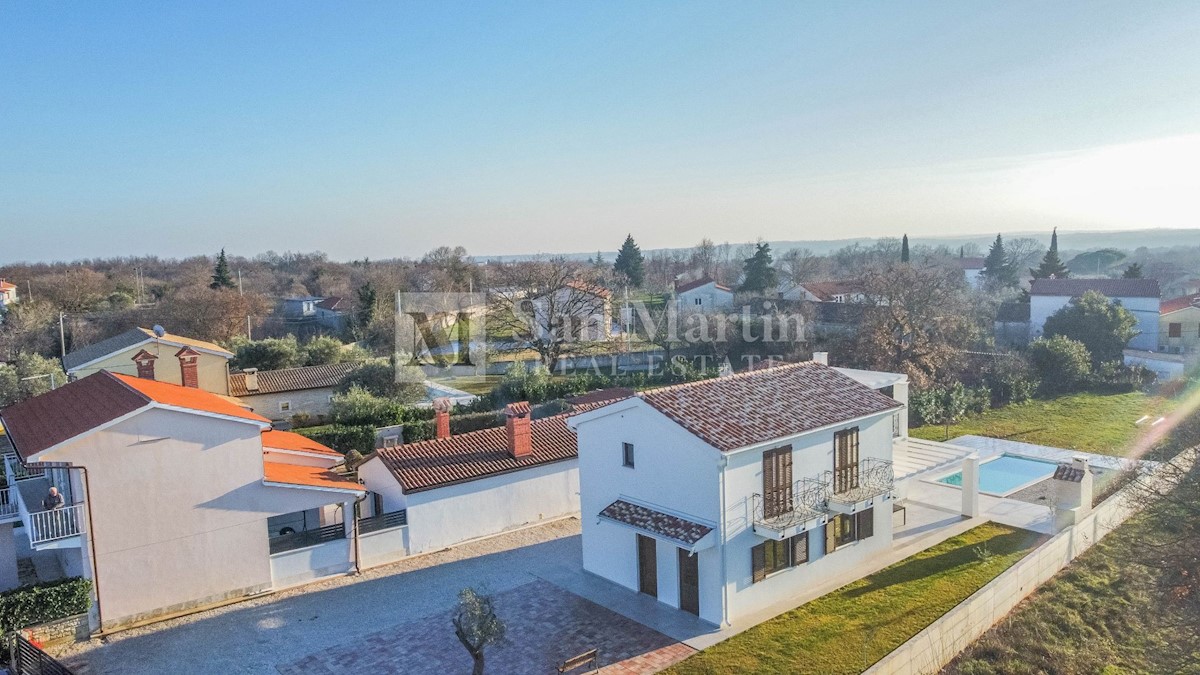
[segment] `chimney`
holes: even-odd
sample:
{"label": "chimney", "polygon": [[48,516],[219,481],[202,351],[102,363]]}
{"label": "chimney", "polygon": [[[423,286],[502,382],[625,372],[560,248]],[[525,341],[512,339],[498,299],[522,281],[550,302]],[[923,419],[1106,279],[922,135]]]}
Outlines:
{"label": "chimney", "polygon": [[245,389],[249,392],[255,392],[259,390],[258,376],[258,368],[247,368],[243,370],[244,378],[244,383]]}
{"label": "chimney", "polygon": [[1075,456],[1069,464],[1063,463],[1058,466],[1053,477],[1055,481],[1057,505],[1058,509],[1064,511],[1072,509],[1078,509],[1078,517],[1085,515],[1092,509],[1093,487],[1093,478],[1087,457]]}
{"label": "chimney", "polygon": [[155,380],[155,361],[158,357],[144,349],[138,352],[133,358],[136,364],[138,378]]}
{"label": "chimney", "polygon": [[828,352],[822,351],[818,352],[813,352],[811,361],[824,365],[828,365]]}
{"label": "chimney", "polygon": [[440,397],[433,400],[433,408],[435,412],[435,424],[436,438],[439,439],[449,438],[451,435],[450,420],[450,410],[453,406],[449,398]]}
{"label": "chimney", "polygon": [[530,423],[531,410],[528,402],[519,402],[506,405],[505,412],[507,439],[509,453],[515,458],[527,457],[532,453]]}
{"label": "chimney", "polygon": [[185,346],[175,354],[180,363],[181,377],[181,382],[184,387],[199,388],[198,379],[197,364],[199,353],[190,347]]}

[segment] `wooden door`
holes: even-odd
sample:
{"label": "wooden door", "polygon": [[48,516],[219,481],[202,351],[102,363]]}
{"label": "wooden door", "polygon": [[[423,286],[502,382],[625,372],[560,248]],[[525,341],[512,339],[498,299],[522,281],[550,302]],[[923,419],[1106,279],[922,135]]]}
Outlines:
{"label": "wooden door", "polygon": [[698,616],[699,612],[699,590],[698,567],[698,555],[692,555],[686,550],[679,548],[678,553],[679,583],[679,595],[680,609]]}
{"label": "wooden door", "polygon": [[657,575],[656,542],[653,538],[637,534],[637,554],[639,591],[653,597],[657,597]]}

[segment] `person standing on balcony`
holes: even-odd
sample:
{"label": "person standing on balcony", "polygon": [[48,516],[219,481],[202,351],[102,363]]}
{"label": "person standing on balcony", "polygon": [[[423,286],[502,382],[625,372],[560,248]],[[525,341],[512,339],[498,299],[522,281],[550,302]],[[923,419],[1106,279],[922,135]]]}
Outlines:
{"label": "person standing on balcony", "polygon": [[64,506],[64,501],[62,496],[59,492],[57,488],[52,486],[49,490],[47,497],[43,499],[42,505],[44,510],[48,511],[61,508]]}

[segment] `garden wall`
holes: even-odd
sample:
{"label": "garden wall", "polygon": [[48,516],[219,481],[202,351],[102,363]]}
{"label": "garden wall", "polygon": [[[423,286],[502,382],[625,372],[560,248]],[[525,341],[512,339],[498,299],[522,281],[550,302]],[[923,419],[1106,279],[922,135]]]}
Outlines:
{"label": "garden wall", "polygon": [[[1089,514],[1081,518],[1077,524],[1062,531],[864,672],[868,675],[913,675],[937,672],[963,650],[1009,613],[1019,603],[1068,564],[1140,509],[1141,505],[1131,498],[1132,487],[1127,487],[1103,502]],[[1182,454],[1171,462],[1181,467],[1194,462],[1196,453],[1193,449]]]}

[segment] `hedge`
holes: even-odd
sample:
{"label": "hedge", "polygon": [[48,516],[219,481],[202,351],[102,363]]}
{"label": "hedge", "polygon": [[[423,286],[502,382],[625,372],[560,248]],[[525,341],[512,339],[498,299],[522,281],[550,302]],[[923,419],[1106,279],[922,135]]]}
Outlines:
{"label": "hedge", "polygon": [[344,454],[352,450],[356,450],[364,455],[368,454],[374,450],[375,442],[375,429],[371,426],[348,426],[335,424],[294,430],[298,433],[330,447]]}
{"label": "hedge", "polygon": [[31,585],[0,593],[0,632],[7,632],[87,612],[91,602],[91,581],[80,577],[65,579]]}

